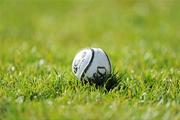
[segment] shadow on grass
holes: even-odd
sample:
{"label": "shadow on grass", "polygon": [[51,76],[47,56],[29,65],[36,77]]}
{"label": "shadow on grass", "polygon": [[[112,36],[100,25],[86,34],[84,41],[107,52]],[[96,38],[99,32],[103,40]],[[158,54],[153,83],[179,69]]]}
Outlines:
{"label": "shadow on grass", "polygon": [[121,85],[122,81],[124,78],[126,74],[126,72],[121,72],[123,73],[119,72],[114,72],[110,74],[102,77],[100,78],[97,77],[93,79],[85,80],[87,81],[82,81],[82,84],[86,84],[93,85],[97,88],[103,88],[108,91],[109,91],[113,89],[117,88]]}

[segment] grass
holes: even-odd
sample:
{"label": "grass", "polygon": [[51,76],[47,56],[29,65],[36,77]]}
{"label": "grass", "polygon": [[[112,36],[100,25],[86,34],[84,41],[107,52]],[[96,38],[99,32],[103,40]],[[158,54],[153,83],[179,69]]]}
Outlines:
{"label": "grass", "polygon": [[[137,120],[142,119],[146,120],[151,119],[161,119],[166,120],[171,119],[180,120],[180,49],[179,44],[180,40],[179,25],[180,14],[179,0],[146,0],[148,1],[139,0],[135,1],[131,0],[96,1],[92,0],[70,0],[52,1],[48,0],[42,1],[1,0],[0,3],[0,119],[5,120],[23,120],[66,119],[133,119]],[[91,85],[84,85],[74,77],[71,71],[71,63],[76,53],[81,49],[87,47],[99,47],[105,50],[108,54],[112,62],[118,83],[114,88],[109,91],[104,87],[98,87]]]}

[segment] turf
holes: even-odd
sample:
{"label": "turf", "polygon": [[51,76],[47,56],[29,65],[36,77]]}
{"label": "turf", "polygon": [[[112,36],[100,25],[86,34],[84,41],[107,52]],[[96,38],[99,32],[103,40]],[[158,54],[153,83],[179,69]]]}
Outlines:
{"label": "turf", "polygon": [[[106,1],[102,0],[67,0],[55,1],[47,0],[43,1],[39,0],[26,1],[20,0],[0,0],[0,119],[5,120],[34,120],[77,119],[102,119],[106,120],[113,119],[122,119],[126,120],[131,119],[137,120],[142,119],[146,120],[151,119],[176,120],[180,119],[180,34],[179,27],[180,13],[179,0],[119,0]],[[113,79],[118,81],[116,85],[107,90],[105,86],[85,85],[78,81],[71,71],[71,63],[76,53],[81,49],[87,47],[99,47],[105,50],[108,54],[111,60],[115,73]]]}

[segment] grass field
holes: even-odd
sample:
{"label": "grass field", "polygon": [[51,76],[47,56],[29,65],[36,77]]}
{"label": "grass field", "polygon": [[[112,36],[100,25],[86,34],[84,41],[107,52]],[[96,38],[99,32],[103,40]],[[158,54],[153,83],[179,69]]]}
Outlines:
{"label": "grass field", "polygon": [[[113,119],[116,120],[121,119],[127,120],[131,119],[138,120],[142,119],[145,120],[159,119],[168,120],[180,120],[180,22],[180,0],[75,0],[61,0],[57,1],[45,0],[44,1],[38,0],[0,0],[0,119],[5,120],[42,120],[79,119],[99,120],[100,119],[109,120]],[[103,87],[98,87],[87,85],[82,85],[71,72],[71,63],[76,53],[81,49],[87,47],[99,47],[105,50],[108,54],[111,60],[115,72],[119,72],[116,76],[120,83],[114,88],[108,91]]]}

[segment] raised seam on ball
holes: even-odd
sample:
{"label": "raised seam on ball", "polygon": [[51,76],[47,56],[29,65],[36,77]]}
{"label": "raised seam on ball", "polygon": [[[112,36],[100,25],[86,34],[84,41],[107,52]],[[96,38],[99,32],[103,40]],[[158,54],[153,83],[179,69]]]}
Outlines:
{"label": "raised seam on ball", "polygon": [[83,73],[80,78],[81,81],[84,77],[87,71],[91,65],[93,61],[94,57],[94,50],[92,49],[90,49],[92,53],[92,55],[91,59],[89,63],[83,72]]}

